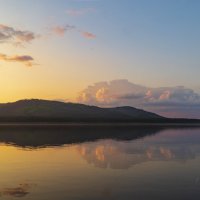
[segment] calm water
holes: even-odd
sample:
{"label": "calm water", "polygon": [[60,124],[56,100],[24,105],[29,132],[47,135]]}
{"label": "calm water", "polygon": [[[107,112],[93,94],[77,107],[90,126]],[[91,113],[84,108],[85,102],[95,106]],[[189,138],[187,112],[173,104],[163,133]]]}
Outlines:
{"label": "calm water", "polygon": [[181,200],[200,199],[200,129],[196,128],[185,128],[167,129],[160,127],[148,127],[144,128],[134,127],[87,127],[21,128],[0,128],[0,199],[59,200],[110,200],[108,199],[117,200],[143,200],[172,199]]}

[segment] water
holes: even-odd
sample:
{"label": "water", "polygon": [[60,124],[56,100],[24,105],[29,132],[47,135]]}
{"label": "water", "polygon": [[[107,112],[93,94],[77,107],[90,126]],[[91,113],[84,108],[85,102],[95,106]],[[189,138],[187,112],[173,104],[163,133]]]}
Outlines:
{"label": "water", "polygon": [[200,129],[196,128],[133,127],[100,127],[72,127],[31,127],[27,128],[13,127],[0,128],[0,199],[56,200],[102,200],[116,200],[157,200],[174,199],[178,200],[193,199],[200,199]]}

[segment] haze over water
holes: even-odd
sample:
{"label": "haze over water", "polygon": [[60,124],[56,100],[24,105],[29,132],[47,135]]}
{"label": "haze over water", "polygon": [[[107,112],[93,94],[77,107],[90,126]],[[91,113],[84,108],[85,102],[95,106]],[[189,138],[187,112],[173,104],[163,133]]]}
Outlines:
{"label": "haze over water", "polygon": [[23,199],[52,200],[57,199],[62,200],[71,199],[89,200],[108,199],[124,199],[128,200],[137,199],[147,200],[152,199],[200,199],[200,128],[172,128],[168,129],[160,127],[85,127],[79,127],[57,127],[48,129],[43,127],[37,128],[1,128],[0,133],[0,161],[1,165],[0,170],[0,195],[1,199]]}

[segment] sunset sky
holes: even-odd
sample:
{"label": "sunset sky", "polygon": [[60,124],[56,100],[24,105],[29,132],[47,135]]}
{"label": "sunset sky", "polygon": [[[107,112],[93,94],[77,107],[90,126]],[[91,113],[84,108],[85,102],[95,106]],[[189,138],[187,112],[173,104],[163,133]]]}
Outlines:
{"label": "sunset sky", "polygon": [[200,83],[199,79],[200,69],[200,11],[200,0],[194,0],[64,0],[0,0],[0,103],[33,98],[78,102],[106,107],[127,105],[141,108],[167,116],[180,117],[195,117],[200,118]]}

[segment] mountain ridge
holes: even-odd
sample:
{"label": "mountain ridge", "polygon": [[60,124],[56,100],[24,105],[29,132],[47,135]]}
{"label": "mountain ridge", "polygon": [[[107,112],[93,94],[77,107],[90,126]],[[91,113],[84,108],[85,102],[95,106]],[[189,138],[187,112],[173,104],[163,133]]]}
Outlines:
{"label": "mountain ridge", "polygon": [[0,103],[0,123],[3,122],[90,122],[112,122],[149,123],[200,123],[200,120],[196,119],[179,119],[167,118],[154,113],[150,112],[140,109],[128,106],[117,107],[105,108],[101,108],[101,107],[69,102],[68,103],[56,101],[47,100],[39,99],[25,99],[14,102],[4,103]]}
{"label": "mountain ridge", "polygon": [[109,108],[104,108],[76,103],[70,103],[72,102],[67,103],[63,102],[46,100],[36,99],[24,100],[20,100],[12,103],[8,103],[0,104],[0,117],[46,117],[50,118],[83,119],[111,119],[109,120],[116,119],[131,119],[135,118],[140,119],[154,118],[155,119],[160,118],[164,118],[159,115],[129,106]]}

